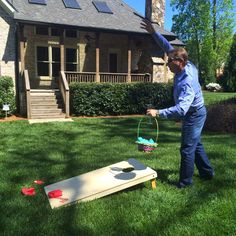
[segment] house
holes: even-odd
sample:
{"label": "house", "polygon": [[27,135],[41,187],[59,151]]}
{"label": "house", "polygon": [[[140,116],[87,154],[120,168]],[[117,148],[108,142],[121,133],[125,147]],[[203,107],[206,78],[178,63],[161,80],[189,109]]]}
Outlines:
{"label": "house", "polygon": [[[27,118],[41,118],[49,116],[54,117],[69,115],[69,89],[68,84],[72,82],[139,82],[143,81],[150,82],[168,82],[168,73],[166,65],[166,57],[153,41],[151,36],[141,27],[141,23],[144,18],[121,0],[105,0],[101,1],[85,0],[0,0],[0,75],[8,75],[14,78],[18,109],[22,114],[27,113]],[[155,22],[156,29],[170,41],[181,44],[173,33],[164,30],[163,26],[164,22],[165,0],[146,0],[146,17]],[[64,109],[58,109],[57,103],[51,104],[51,112],[49,112],[49,103],[43,103],[52,95],[56,100],[55,94],[62,97]]]}

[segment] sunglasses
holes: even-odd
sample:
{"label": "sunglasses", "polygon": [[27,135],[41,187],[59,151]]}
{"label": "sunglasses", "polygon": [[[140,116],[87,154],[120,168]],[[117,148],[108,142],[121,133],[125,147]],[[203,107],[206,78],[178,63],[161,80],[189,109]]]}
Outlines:
{"label": "sunglasses", "polygon": [[178,57],[169,57],[168,59],[168,63],[172,63],[170,62],[177,60],[184,61],[182,58]]}

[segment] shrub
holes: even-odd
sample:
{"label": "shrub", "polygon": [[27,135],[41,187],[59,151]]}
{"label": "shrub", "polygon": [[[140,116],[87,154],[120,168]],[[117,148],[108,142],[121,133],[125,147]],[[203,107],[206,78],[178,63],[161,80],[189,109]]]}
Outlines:
{"label": "shrub", "polygon": [[137,114],[141,114],[145,112],[148,104],[152,104],[159,108],[165,107],[173,104],[172,89],[172,85],[161,84],[153,83],[154,84],[148,83],[120,84],[99,84],[91,83],[93,84],[83,83],[72,83],[70,86],[70,98],[71,110],[72,114],[77,115],[97,116],[98,115],[116,115]]}
{"label": "shrub", "polygon": [[15,98],[13,86],[13,80],[11,77],[7,76],[0,76],[0,116],[3,117],[5,116],[5,111],[2,111],[3,105],[4,104],[9,104],[10,110],[8,113],[9,114],[11,114],[15,112],[15,107],[16,109],[15,102]]}
{"label": "shrub", "polygon": [[209,106],[208,109],[208,113],[206,122],[205,126],[205,130],[209,131],[226,133],[227,132],[232,133],[236,133],[236,121],[235,123],[236,117],[236,97]]}

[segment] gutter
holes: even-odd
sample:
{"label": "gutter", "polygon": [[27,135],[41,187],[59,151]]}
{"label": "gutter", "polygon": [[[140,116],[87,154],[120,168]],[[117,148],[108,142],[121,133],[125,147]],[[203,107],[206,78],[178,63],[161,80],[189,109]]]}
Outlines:
{"label": "gutter", "polygon": [[15,8],[6,0],[0,0],[0,6],[2,6],[2,7],[9,15],[13,17],[15,12],[16,12]]}

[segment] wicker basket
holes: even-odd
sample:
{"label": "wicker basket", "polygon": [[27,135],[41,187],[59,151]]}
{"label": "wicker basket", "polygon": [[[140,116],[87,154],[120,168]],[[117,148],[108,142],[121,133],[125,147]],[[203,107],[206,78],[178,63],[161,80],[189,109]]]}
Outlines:
{"label": "wicker basket", "polygon": [[155,150],[156,148],[157,147],[153,147],[148,145],[141,144],[138,144],[138,150],[140,151],[147,152],[151,152]]}
{"label": "wicker basket", "polygon": [[147,144],[141,143],[137,141],[136,140],[136,144],[138,144],[138,150],[141,151],[149,153],[153,151],[157,148],[157,144],[159,129],[158,123],[156,118],[153,118],[149,116],[145,116],[141,118],[138,124],[137,135],[137,140],[140,136],[141,132],[141,127],[143,124],[147,124],[150,120],[150,119],[152,120],[152,124],[154,124],[155,132],[155,138],[151,138],[155,141],[154,142],[153,144]]}

